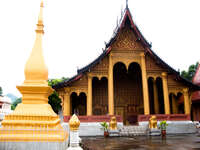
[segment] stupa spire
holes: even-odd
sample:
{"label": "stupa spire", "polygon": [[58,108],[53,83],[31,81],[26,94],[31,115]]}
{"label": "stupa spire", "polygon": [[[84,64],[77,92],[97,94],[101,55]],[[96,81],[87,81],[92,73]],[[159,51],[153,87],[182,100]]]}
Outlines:
{"label": "stupa spire", "polygon": [[44,8],[43,0],[41,0],[40,9],[40,10],[38,18],[38,22],[37,26],[36,33],[39,32],[40,32],[44,33],[43,26],[44,28],[43,21],[43,6]]}
{"label": "stupa spire", "polygon": [[25,79],[24,84],[47,84],[48,74],[48,70],[45,64],[44,58],[43,56],[42,43],[42,39],[44,32],[43,27],[44,29],[43,20],[43,0],[42,0],[40,6],[40,11],[39,15],[38,20],[36,31],[36,37],[34,45],[30,56],[26,64],[25,69]]}

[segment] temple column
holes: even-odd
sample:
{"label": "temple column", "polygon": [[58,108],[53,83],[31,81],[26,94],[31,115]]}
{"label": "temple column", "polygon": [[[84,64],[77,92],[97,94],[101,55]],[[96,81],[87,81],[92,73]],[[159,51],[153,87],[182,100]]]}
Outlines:
{"label": "temple column", "polygon": [[92,114],[92,75],[90,74],[88,74],[88,88],[87,103],[87,116],[91,116]]}
{"label": "temple column", "polygon": [[154,108],[155,114],[159,114],[159,105],[158,96],[158,92],[156,84],[156,80],[153,80],[153,85],[154,99]]}
{"label": "temple column", "polygon": [[149,105],[149,100],[148,85],[146,71],[145,55],[146,54],[142,53],[140,54],[141,58],[141,64],[142,76],[143,92],[144,108],[144,113],[145,115],[149,115],[150,114]]}
{"label": "temple column", "polygon": [[109,63],[108,78],[108,109],[109,115],[114,115],[114,97],[113,82],[113,67],[112,56],[110,53],[109,59]]}
{"label": "temple column", "polygon": [[183,90],[184,100],[184,106],[185,114],[190,114],[190,104],[189,97],[188,88],[184,88]]}
{"label": "temple column", "polygon": [[65,88],[64,102],[64,106],[63,115],[66,116],[70,116],[71,115],[70,112],[71,112],[70,105],[71,105],[70,102],[70,89],[69,88]]}
{"label": "temple column", "polygon": [[162,73],[163,88],[164,100],[165,110],[165,114],[170,114],[170,110],[169,99],[168,89],[167,78],[167,73],[165,72]]}
{"label": "temple column", "polygon": [[175,98],[175,95],[172,94],[172,104],[173,114],[178,114],[178,109],[177,102]]}

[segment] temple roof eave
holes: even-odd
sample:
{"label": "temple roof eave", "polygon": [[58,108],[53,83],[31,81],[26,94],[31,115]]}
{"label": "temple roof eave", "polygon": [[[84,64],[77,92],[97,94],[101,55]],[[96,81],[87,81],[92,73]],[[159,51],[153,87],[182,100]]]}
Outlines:
{"label": "temple roof eave", "polygon": [[57,89],[65,87],[71,85],[69,84],[79,79],[83,76],[83,74],[87,72],[98,63],[106,56],[109,54],[112,49],[112,44],[115,42],[118,35],[120,31],[124,26],[127,16],[130,21],[131,23],[131,28],[136,34],[139,41],[141,41],[141,43],[146,51],[146,53],[148,53],[155,59],[164,67],[168,69],[169,72],[168,73],[174,74],[177,76],[177,80],[184,82],[184,84],[185,84],[194,90],[200,90],[200,86],[194,84],[188,80],[180,76],[180,73],[174,69],[160,58],[151,48],[151,44],[149,44],[147,40],[144,37],[134,22],[133,22],[131,14],[129,8],[126,8],[122,19],[121,20],[120,24],[115,31],[112,37],[106,45],[106,47],[102,54],[98,57],[92,62],[86,66],[78,70],[77,71],[77,75],[76,75],[69,79],[59,83],[53,86],[54,89]]}

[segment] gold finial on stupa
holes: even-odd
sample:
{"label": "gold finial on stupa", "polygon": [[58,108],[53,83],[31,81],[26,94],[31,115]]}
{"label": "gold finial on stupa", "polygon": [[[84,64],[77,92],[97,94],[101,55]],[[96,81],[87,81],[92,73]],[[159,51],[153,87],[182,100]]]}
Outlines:
{"label": "gold finial on stupa", "polygon": [[45,64],[44,57],[43,58],[42,41],[42,37],[44,33],[43,27],[44,29],[43,20],[43,0],[41,2],[40,9],[40,11],[38,19],[37,27],[36,32],[36,38],[33,49],[32,50],[31,54],[26,64],[25,69],[25,79],[24,84],[45,84],[47,85],[48,74],[48,70]]}
{"label": "gold finial on stupa", "polygon": [[43,26],[44,28],[43,21],[43,6],[44,8],[43,0],[41,0],[40,8],[40,12],[38,18],[38,22],[37,26],[36,33],[39,32],[44,33]]}
{"label": "gold finial on stupa", "polygon": [[77,131],[80,125],[80,122],[77,116],[74,114],[69,121],[70,132],[71,131]]}

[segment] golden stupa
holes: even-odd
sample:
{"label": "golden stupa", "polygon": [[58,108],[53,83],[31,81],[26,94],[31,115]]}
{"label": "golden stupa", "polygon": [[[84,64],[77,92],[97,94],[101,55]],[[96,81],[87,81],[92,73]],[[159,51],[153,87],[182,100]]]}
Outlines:
{"label": "golden stupa", "polygon": [[2,123],[2,127],[0,130],[0,141],[46,141],[59,142],[67,140],[67,134],[61,126],[59,117],[53,110],[48,103],[48,97],[54,90],[49,86],[47,82],[48,78],[48,70],[45,64],[42,48],[42,39],[44,32],[43,27],[44,29],[43,20],[43,0],[40,6],[40,12],[36,32],[36,39],[30,56],[26,64],[25,69],[25,81],[21,86],[17,86],[18,90],[22,93],[22,103],[18,105],[12,114],[6,116]]}

